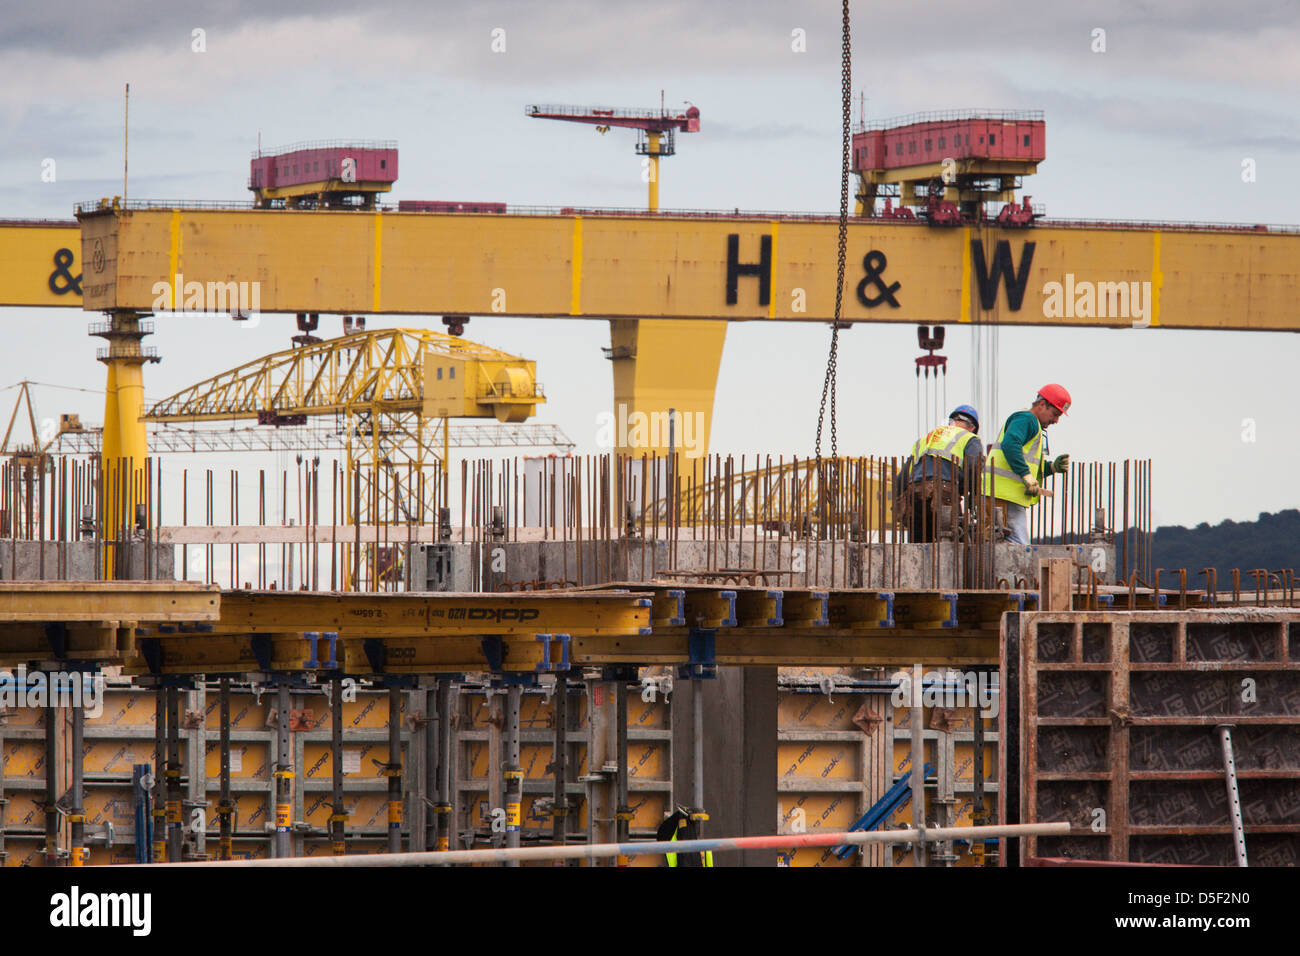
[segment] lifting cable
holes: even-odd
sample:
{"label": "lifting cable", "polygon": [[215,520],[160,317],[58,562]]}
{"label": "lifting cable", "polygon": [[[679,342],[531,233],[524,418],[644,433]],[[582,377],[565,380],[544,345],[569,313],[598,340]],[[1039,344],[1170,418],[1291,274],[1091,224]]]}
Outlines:
{"label": "lifting cable", "polygon": [[840,178],[840,196],[837,251],[837,274],[834,315],[830,348],[817,425],[815,450],[820,473],[822,431],[829,395],[831,457],[838,457],[836,421],[836,373],[838,342],[841,319],[846,259],[848,199],[850,160],[851,70],[850,0],[842,0],[842,128]]}

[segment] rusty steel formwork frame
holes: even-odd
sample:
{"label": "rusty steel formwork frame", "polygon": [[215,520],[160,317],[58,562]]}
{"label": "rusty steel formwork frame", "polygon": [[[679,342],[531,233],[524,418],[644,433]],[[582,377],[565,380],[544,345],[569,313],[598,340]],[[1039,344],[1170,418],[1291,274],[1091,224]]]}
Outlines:
{"label": "rusty steel formwork frame", "polygon": [[1235,608],[1231,609],[1134,612],[1032,612],[1006,615],[1002,666],[1010,689],[1002,725],[1015,730],[1002,748],[1008,797],[1002,819],[1029,822],[1069,821],[1073,828],[1068,836],[1023,838],[1017,857],[1022,864],[1046,858],[1155,864],[1243,865],[1300,865],[1300,609]]}

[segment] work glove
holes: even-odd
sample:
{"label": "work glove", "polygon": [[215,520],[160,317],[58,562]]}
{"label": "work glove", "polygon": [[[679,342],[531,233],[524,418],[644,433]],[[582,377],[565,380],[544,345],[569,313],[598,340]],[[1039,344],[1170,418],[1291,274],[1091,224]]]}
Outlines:
{"label": "work glove", "polygon": [[1070,458],[1069,454],[1063,454],[1056,457],[1053,462],[1052,467],[1054,472],[1060,474],[1067,474],[1070,464]]}
{"label": "work glove", "polygon": [[1030,496],[1035,496],[1039,495],[1041,489],[1038,481],[1031,475],[1027,474],[1022,478],[1027,492]]}

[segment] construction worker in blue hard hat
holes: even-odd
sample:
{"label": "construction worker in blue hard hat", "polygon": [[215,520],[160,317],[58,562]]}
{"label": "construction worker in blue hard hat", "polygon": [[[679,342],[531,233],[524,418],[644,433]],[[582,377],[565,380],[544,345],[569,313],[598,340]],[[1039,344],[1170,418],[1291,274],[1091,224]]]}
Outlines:
{"label": "construction worker in blue hard hat", "polygon": [[978,437],[979,415],[971,405],[963,404],[953,410],[946,425],[933,429],[915,443],[900,472],[900,485],[906,485],[907,495],[898,495],[912,542],[933,542],[940,532],[949,532],[955,502],[967,489],[966,473],[982,456],[982,446]]}

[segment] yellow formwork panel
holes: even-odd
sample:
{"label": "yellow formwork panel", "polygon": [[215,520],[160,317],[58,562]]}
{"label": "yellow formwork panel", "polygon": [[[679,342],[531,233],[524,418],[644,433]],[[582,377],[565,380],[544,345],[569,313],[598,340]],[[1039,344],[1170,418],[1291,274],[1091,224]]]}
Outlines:
{"label": "yellow formwork panel", "polygon": [[[232,730],[261,730],[266,728],[268,714],[274,702],[273,695],[264,695],[260,704],[253,695],[245,693],[236,694],[232,693],[230,723]],[[206,727],[210,729],[220,729],[220,692],[209,691],[205,698],[205,717]]]}
{"label": "yellow formwork panel", "polygon": [[6,726],[12,728],[22,727],[27,728],[44,726],[44,718],[45,708],[38,707],[19,706],[8,708],[5,713]]}
{"label": "yellow formwork panel", "polygon": [[232,794],[235,810],[234,825],[238,831],[259,832],[268,821],[274,822],[274,816],[269,805],[269,795],[260,793],[237,792]]}
{"label": "yellow formwork panel", "polygon": [[[371,838],[359,839],[349,837],[347,841],[347,855],[351,856],[362,855],[369,855],[389,852],[385,836]],[[320,857],[333,855],[332,845],[327,839],[306,840],[301,857]]]}
{"label": "yellow formwork panel", "polygon": [[469,742],[464,745],[463,776],[467,779],[479,779],[486,778],[492,772],[489,766],[489,747],[487,742]]}
{"label": "yellow formwork panel", "polygon": [[[130,739],[98,740],[87,742],[84,751],[84,773],[104,773],[131,774],[133,765],[146,763],[153,765],[155,758],[155,748],[153,739],[131,738]],[[39,742],[34,742],[39,746],[43,745]]]}
{"label": "yellow formwork panel", "polygon": [[647,701],[632,691],[629,691],[628,704],[628,727],[633,728],[667,730],[671,726],[668,709],[661,694],[656,693],[653,701]]}
{"label": "yellow formwork panel", "polygon": [[[798,814],[795,812],[802,809],[804,824],[808,832],[819,830],[843,831],[850,828],[859,815],[856,794],[842,793],[803,793],[799,794],[783,793],[781,799],[782,827],[788,830]],[[830,847],[806,847],[785,852],[785,863],[790,866],[853,866],[852,859],[841,861],[835,858]]]}
{"label": "yellow formwork panel", "polygon": [[784,779],[797,781],[802,778],[820,779],[859,780],[862,776],[859,757],[860,749],[857,745],[845,742],[826,743],[800,742],[796,743],[783,743],[778,746],[777,764]]}
{"label": "yellow formwork panel", "polygon": [[134,844],[115,843],[112,847],[106,847],[101,844],[94,844],[88,848],[87,865],[92,866],[136,864]]}
{"label": "yellow formwork panel", "polygon": [[106,689],[103,694],[103,705],[101,713],[98,717],[86,715],[85,726],[98,728],[120,726],[144,725],[153,726],[156,712],[154,694],[150,692]]}
{"label": "yellow formwork panel", "polygon": [[520,702],[520,729],[543,729],[550,728],[553,724],[552,709],[547,698],[534,695],[522,695]]}
{"label": "yellow formwork panel", "polygon": [[[360,762],[360,773],[344,773],[345,788],[348,780],[382,778],[381,772],[389,757],[389,749],[386,742],[373,742],[349,741],[345,733],[343,745],[345,769],[352,754],[356,754]],[[333,780],[333,763],[330,745],[324,742],[306,742],[303,748],[303,767],[300,772],[307,779]]]}
{"label": "yellow formwork panel", "polygon": [[[325,828],[328,824],[328,819],[333,811],[333,798],[331,793],[327,791],[315,791],[310,793],[305,793],[303,801],[305,819],[313,824],[318,820],[324,820],[320,825]],[[353,796],[345,791],[344,802],[345,806],[351,806]]]}
{"label": "yellow formwork panel", "polygon": [[349,729],[382,729],[388,727],[388,698],[385,693],[375,695],[359,695],[355,701],[345,701],[343,705],[343,725],[345,736]]}
{"label": "yellow formwork panel", "polygon": [[6,790],[6,795],[10,802],[6,808],[5,817],[6,830],[13,828],[39,828],[43,831],[45,824],[43,808],[44,790]]}
{"label": "yellow formwork panel", "polygon": [[44,857],[44,839],[22,838],[6,836],[6,850],[9,856],[5,862],[6,867],[42,866]]}
{"label": "yellow formwork panel", "polygon": [[[231,758],[231,779],[271,779],[274,761],[272,746],[268,743],[258,742],[232,741],[230,746]],[[219,780],[221,761],[220,741],[215,740],[206,741],[204,763],[206,775],[210,783]]]}
{"label": "yellow formwork panel", "polygon": [[[391,212],[179,209],[92,214],[82,219],[85,308],[157,311],[155,284],[182,274],[185,282],[259,282],[261,310],[271,312],[389,313],[704,319],[826,321],[834,312],[836,222],[727,218],[410,214]],[[1151,283],[1152,325],[1185,328],[1298,329],[1293,308],[1300,237],[1293,233],[1152,228],[974,227],[936,229],[920,224],[860,219],[849,224],[844,319],[933,324],[990,321],[1011,325],[1130,326],[1129,315],[1048,315],[1048,282]],[[1003,281],[991,309],[983,308],[974,242],[979,244],[988,276],[1006,269],[1025,275],[1023,305],[1013,310]],[[24,286],[5,297],[17,304],[51,304],[37,281],[48,277],[49,243],[35,242]],[[728,303],[729,237],[736,236],[736,265],[758,264],[765,237],[770,251],[769,298],[761,302],[759,275],[735,277],[735,302]]]}
{"label": "yellow formwork panel", "polygon": [[[387,829],[388,798],[386,793],[377,792],[364,794],[346,793],[344,801],[348,813],[347,828],[350,833],[354,829],[377,829],[382,833]],[[314,794],[304,803],[306,821],[314,826],[324,828],[328,826],[328,819],[332,812],[332,799],[328,793]]]}
{"label": "yellow formwork panel", "polygon": [[551,745],[527,744],[520,747],[520,765],[526,778],[548,778],[547,767],[552,760],[554,751]]}
{"label": "yellow formwork panel", "polygon": [[7,737],[3,741],[3,748],[0,752],[0,762],[7,777],[34,777],[45,778],[44,739],[30,740],[17,740]]}
{"label": "yellow formwork panel", "polygon": [[781,729],[822,730],[852,730],[859,729],[851,722],[861,701],[857,695],[840,694],[836,695],[788,694],[781,697],[778,707],[778,722]]}
{"label": "yellow formwork panel", "polygon": [[628,744],[628,777],[655,780],[668,780],[671,775],[671,769],[668,765],[665,741],[652,741],[630,740]]}
{"label": "yellow formwork panel", "polygon": [[99,827],[106,822],[111,822],[119,835],[132,826],[134,818],[134,810],[132,790],[129,785],[120,787],[87,789],[83,804],[87,827]]}

